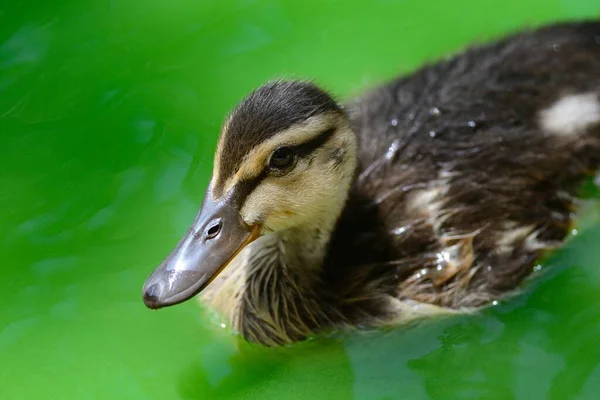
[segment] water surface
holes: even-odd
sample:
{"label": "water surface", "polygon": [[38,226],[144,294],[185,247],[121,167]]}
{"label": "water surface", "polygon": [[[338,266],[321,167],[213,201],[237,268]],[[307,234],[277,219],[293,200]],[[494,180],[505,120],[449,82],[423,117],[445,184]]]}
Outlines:
{"label": "water surface", "polygon": [[477,315],[433,322],[422,326],[369,335],[339,335],[271,351],[244,345],[202,311],[194,301],[157,312],[148,311],[140,301],[143,280],[175,244],[193,218],[209,178],[216,136],[224,114],[247,92],[272,76],[312,77],[344,99],[377,82],[444,55],[474,41],[485,41],[521,26],[600,14],[600,4],[595,0],[419,1],[216,1],[88,1],[5,1],[0,6],[0,251],[0,399],[430,399],[595,399],[600,389],[600,231],[595,205],[586,214],[585,222],[566,248],[545,263],[545,274],[520,296]]}

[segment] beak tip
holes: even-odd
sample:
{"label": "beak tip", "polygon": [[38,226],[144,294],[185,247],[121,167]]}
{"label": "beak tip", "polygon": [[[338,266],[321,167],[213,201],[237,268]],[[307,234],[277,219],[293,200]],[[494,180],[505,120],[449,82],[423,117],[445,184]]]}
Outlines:
{"label": "beak tip", "polygon": [[142,290],[142,296],[145,306],[150,309],[155,310],[171,306],[185,301],[197,294],[203,287],[204,283],[206,283],[205,274],[197,271],[160,271],[149,277]]}
{"label": "beak tip", "polygon": [[160,285],[157,283],[155,283],[144,289],[143,294],[143,300],[145,305],[150,309],[156,310],[162,308],[162,303],[160,293]]}

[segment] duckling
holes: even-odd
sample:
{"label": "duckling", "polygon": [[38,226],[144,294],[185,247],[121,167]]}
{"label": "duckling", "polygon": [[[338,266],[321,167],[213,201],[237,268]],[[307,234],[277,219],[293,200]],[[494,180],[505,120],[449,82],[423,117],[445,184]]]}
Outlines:
{"label": "duckling", "polygon": [[240,102],[223,124],[215,154],[213,173],[200,210],[187,234],[144,284],[143,297],[147,308],[156,309],[181,303],[200,293],[200,299],[221,314],[246,340],[268,346],[293,343],[322,332],[359,327],[378,328],[440,313],[477,309],[518,290],[521,282],[532,273],[541,254],[562,244],[571,228],[579,182],[594,172],[600,161],[600,22],[586,21],[554,24],[522,31],[491,43],[471,47],[447,59],[426,65],[409,75],[397,77],[342,105],[312,81],[276,80],[259,87]]}

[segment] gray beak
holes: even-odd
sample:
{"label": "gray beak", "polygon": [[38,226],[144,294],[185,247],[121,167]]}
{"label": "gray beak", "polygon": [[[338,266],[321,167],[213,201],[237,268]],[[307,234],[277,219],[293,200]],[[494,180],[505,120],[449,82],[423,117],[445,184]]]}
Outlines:
{"label": "gray beak", "polygon": [[144,303],[148,308],[155,309],[174,305],[186,301],[202,291],[227,265],[243,248],[258,237],[260,231],[259,226],[249,226],[241,218],[238,207],[232,196],[227,196],[217,201],[213,201],[209,190],[205,197],[203,204],[192,226],[173,251],[160,265],[145,282],[143,292]]}

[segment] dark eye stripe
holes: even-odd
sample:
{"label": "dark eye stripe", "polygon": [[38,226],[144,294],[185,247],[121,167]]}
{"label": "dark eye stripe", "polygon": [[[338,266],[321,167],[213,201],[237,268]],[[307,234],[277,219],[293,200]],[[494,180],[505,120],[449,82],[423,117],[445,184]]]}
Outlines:
{"label": "dark eye stripe", "polygon": [[324,131],[320,134],[308,141],[304,143],[298,145],[293,148],[296,154],[300,157],[304,157],[310,154],[323,145],[332,137],[334,132],[335,132],[335,128],[331,128]]}
{"label": "dark eye stripe", "polygon": [[[253,178],[242,180],[235,185],[232,195],[236,204],[241,208],[246,199],[250,194],[269,174],[269,168],[267,165],[260,174]],[[299,157],[304,157],[309,155],[321,146],[325,144],[332,136],[335,131],[335,128],[330,128],[317,136],[306,142],[292,148]]]}
{"label": "dark eye stripe", "polygon": [[246,199],[250,194],[269,174],[268,169],[264,169],[259,175],[253,178],[242,180],[238,182],[235,186],[233,190],[233,197],[236,204],[241,208]]}

